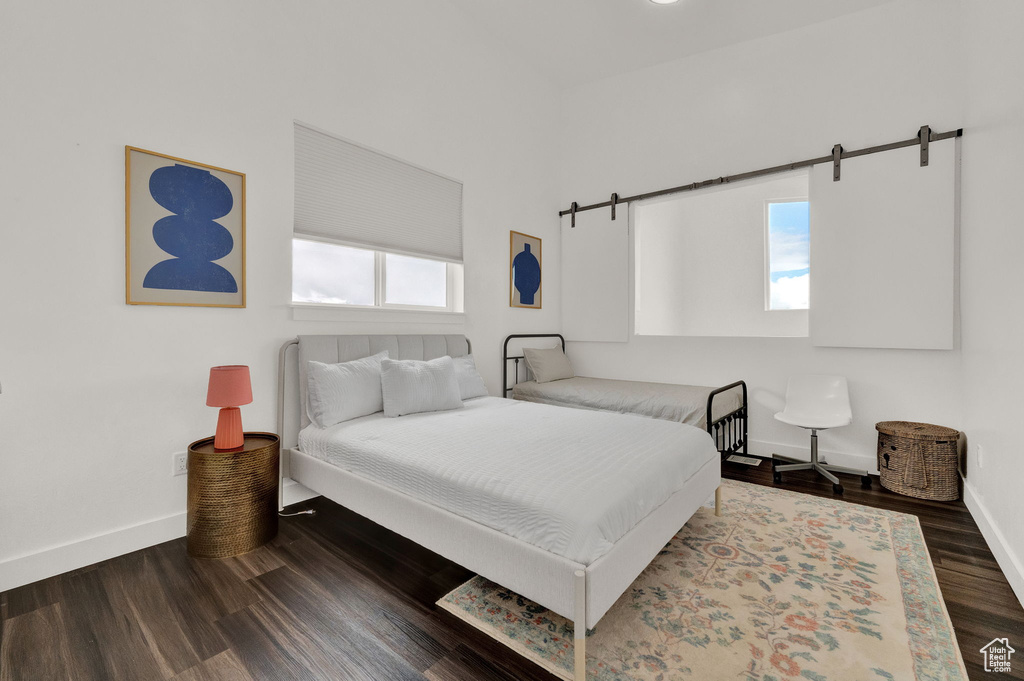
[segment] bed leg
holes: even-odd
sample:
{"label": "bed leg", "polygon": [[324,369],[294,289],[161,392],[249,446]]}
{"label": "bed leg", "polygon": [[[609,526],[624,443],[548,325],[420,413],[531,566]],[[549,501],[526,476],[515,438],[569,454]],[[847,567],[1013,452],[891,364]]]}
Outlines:
{"label": "bed leg", "polygon": [[579,570],[574,573],[575,606],[574,611],[574,681],[585,681],[586,677],[586,577],[585,571]]}
{"label": "bed leg", "polygon": [[721,507],[721,487],[717,487],[715,493],[715,516],[722,516]]}

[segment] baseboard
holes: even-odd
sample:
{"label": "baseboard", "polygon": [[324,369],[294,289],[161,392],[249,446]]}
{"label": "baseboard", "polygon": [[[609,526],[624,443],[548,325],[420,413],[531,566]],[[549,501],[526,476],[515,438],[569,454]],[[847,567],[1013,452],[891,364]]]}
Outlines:
{"label": "baseboard", "polygon": [[[0,561],[0,592],[15,588],[180,537],[186,535],[186,512],[172,515],[34,552]],[[282,490],[285,505],[297,503],[320,495],[286,477]]]}
{"label": "baseboard", "polygon": [[1005,537],[993,521],[992,517],[972,486],[965,481],[964,488],[964,502],[974,519],[1001,569],[1019,601],[1024,605],[1024,566],[1016,554],[1011,548]]}
{"label": "baseboard", "polygon": [[186,532],[186,512],[172,515],[31,553],[0,561],[0,592],[5,591],[128,553],[183,536]]}
{"label": "baseboard", "polygon": [[[862,469],[878,475],[876,454],[862,454],[831,451],[819,449],[819,458],[825,462],[840,466],[856,469]],[[754,440],[750,440],[750,453],[755,455],[769,457],[774,454],[803,461],[810,461],[809,443],[804,447]]]}

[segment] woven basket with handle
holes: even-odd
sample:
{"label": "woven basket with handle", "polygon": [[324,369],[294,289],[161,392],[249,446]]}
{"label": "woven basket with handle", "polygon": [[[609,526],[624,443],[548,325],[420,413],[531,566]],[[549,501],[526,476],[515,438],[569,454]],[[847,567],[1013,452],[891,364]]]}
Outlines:
{"label": "woven basket with handle", "polygon": [[877,450],[881,486],[898,493],[922,499],[941,501],[959,500],[960,493],[958,467],[959,455],[958,444],[960,433],[954,429],[930,424],[900,421],[877,422],[875,429],[879,432]]}

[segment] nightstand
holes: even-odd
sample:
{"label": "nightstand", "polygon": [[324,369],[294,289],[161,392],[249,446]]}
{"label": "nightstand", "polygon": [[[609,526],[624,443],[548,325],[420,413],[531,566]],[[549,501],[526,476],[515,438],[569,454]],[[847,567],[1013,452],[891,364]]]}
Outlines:
{"label": "nightstand", "polygon": [[206,558],[224,558],[255,550],[277,535],[278,525],[279,437],[271,433],[245,433],[243,447],[224,451],[215,450],[213,436],[191,443],[188,449],[187,547],[190,556]]}

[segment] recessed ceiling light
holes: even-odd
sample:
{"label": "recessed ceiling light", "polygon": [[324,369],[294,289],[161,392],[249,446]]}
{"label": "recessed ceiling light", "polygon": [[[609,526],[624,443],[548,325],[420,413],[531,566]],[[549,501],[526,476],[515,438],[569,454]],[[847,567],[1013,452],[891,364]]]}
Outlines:
{"label": "recessed ceiling light", "polygon": [[674,4],[679,1],[677,0],[650,0],[651,3],[662,5]]}

